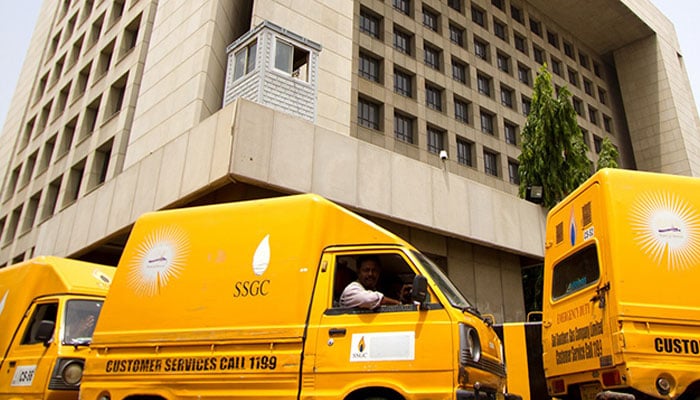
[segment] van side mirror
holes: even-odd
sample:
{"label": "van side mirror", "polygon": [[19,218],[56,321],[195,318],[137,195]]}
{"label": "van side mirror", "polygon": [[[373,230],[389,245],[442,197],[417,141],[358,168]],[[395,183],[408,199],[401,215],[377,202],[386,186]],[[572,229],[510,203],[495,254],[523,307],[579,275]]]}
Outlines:
{"label": "van side mirror", "polygon": [[52,338],[55,326],[55,322],[48,320],[42,320],[40,322],[35,336],[37,340],[43,342],[46,347]]}
{"label": "van side mirror", "polygon": [[411,294],[411,299],[415,302],[421,303],[421,305],[425,303],[428,298],[427,287],[427,280],[424,276],[420,275],[415,275],[413,282],[413,286]]}

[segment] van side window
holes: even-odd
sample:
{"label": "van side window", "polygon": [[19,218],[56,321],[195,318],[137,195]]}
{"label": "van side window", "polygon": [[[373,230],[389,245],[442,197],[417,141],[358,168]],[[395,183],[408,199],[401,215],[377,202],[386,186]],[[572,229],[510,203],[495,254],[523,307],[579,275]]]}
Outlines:
{"label": "van side window", "polygon": [[413,270],[400,254],[384,253],[377,254],[346,254],[336,256],[333,280],[333,307],[341,307],[340,300],[341,295],[347,286],[358,278],[357,271],[360,261],[364,258],[372,258],[379,261],[380,267],[380,271],[376,288],[372,289],[382,293],[387,297],[400,301],[405,304],[412,303],[410,299],[410,290],[415,274]]}
{"label": "van side window", "polygon": [[596,245],[594,244],[582,249],[558,263],[554,268],[553,273],[552,298],[557,299],[576,292],[596,282],[600,276]]}
{"label": "van side window", "polygon": [[36,338],[39,327],[41,321],[49,321],[56,322],[58,305],[57,303],[46,303],[37,305],[24,333],[21,344],[24,345],[29,345],[39,343],[41,342]]}

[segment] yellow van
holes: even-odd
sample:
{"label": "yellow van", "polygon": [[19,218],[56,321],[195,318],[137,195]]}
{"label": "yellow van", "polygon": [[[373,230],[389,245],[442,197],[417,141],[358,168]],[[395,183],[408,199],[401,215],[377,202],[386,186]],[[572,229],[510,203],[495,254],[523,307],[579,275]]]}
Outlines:
{"label": "yellow van", "polygon": [[597,173],[549,212],[547,223],[545,250],[543,314],[543,357],[549,392],[558,398],[591,400],[600,391],[610,391],[609,396],[631,393],[637,398],[696,399],[700,396],[700,298],[697,293],[700,282],[700,179],[643,172],[605,169]]}
{"label": "yellow van", "polygon": [[38,257],[0,270],[0,399],[77,399],[85,359],[93,330],[115,268],[57,257]]}
{"label": "yellow van", "polygon": [[[504,393],[505,377],[501,344],[495,333],[439,269],[431,261],[402,239],[366,220],[318,196],[311,194],[149,213],[138,219],[127,242],[95,333],[81,389],[82,400],[151,399],[388,399],[512,399]],[[370,255],[379,260],[385,295],[408,284],[414,285],[409,304],[387,305],[372,309],[339,307],[337,301],[360,257]]]}

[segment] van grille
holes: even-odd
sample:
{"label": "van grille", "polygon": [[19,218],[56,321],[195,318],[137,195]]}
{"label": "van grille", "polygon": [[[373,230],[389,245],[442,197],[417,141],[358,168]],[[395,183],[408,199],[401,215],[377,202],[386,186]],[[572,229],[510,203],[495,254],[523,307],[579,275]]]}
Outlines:
{"label": "van grille", "polygon": [[478,362],[472,361],[471,357],[467,357],[466,366],[483,370],[494,374],[501,377],[505,377],[506,375],[505,367],[502,363],[494,361],[489,360],[482,356]]}

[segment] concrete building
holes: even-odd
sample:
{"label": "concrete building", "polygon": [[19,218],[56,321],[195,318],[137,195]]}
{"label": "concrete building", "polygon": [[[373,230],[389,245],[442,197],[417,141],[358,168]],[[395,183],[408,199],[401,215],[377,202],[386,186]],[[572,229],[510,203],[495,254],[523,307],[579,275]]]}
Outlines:
{"label": "concrete building", "polygon": [[555,3],[537,0],[45,0],[0,140],[0,267],[44,253],[115,264],[135,219],[146,211],[315,191],[395,231],[434,259],[481,310],[507,321],[524,320],[522,269],[542,261],[545,211],[540,207],[516,197],[519,130],[524,126],[534,79],[541,64],[547,63],[556,86],[569,86],[592,161],[603,138],[608,137],[619,148],[623,167],[700,176],[698,117],[673,25],[646,0],[562,0]]}

